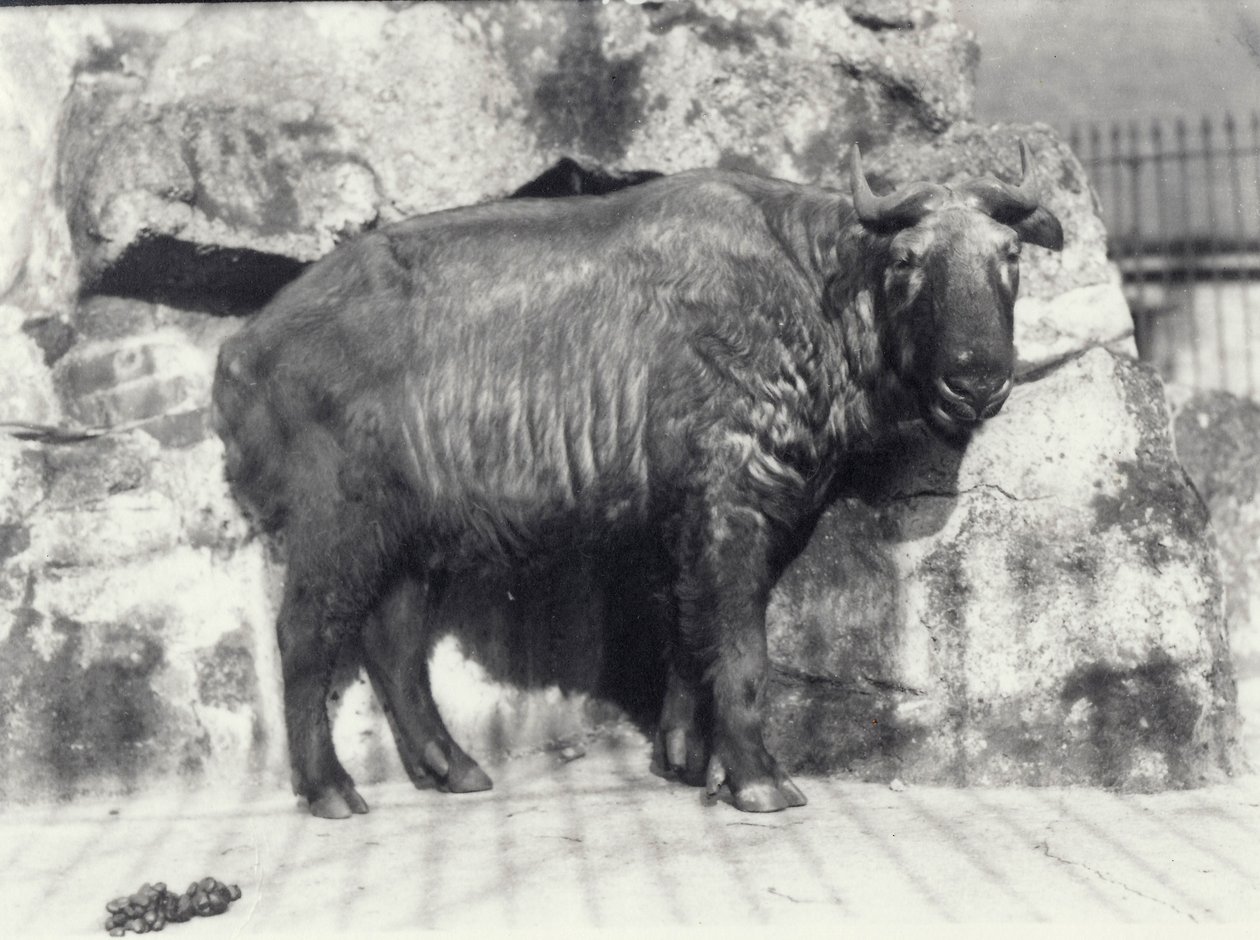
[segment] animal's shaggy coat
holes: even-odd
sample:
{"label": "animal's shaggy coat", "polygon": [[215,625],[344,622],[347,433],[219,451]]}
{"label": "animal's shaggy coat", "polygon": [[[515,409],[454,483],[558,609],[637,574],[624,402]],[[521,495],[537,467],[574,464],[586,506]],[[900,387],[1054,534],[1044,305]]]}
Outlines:
{"label": "animal's shaggy coat", "polygon": [[[447,735],[428,692],[419,624],[407,624],[399,611],[423,608],[448,571],[486,564],[518,565],[558,547],[612,538],[629,529],[651,534],[671,561],[679,632],[661,728],[669,766],[716,789],[725,779],[741,809],[775,809],[805,801],[761,744],[760,707],[766,667],[764,608],[796,533],[815,518],[837,461],[858,435],[939,404],[941,375],[978,363],[1009,380],[1014,230],[967,206],[948,204],[917,225],[882,234],[859,222],[844,195],[739,173],[695,170],[600,197],[506,201],[416,218],[358,237],[309,269],[223,347],[213,396],[230,479],[267,528],[285,528],[289,568],[279,630],[295,787],[324,816],[367,809],[332,752],[324,703],[333,654],[348,632],[363,633],[372,680],[399,724],[399,745],[409,769],[450,789],[476,789],[490,782]],[[963,297],[953,318],[943,315],[945,295]],[[712,727],[698,728],[697,713],[712,708]],[[937,422],[955,430],[952,404]]]}

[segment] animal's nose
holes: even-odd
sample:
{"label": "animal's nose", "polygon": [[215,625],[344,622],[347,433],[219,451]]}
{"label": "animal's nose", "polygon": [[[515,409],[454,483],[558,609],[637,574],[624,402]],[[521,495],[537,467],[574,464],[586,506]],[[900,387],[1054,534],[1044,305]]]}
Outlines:
{"label": "animal's nose", "polygon": [[976,371],[955,373],[941,377],[937,382],[937,388],[948,411],[956,417],[970,422],[989,418],[998,413],[1010,393],[1013,383],[1012,376],[1003,372]]}

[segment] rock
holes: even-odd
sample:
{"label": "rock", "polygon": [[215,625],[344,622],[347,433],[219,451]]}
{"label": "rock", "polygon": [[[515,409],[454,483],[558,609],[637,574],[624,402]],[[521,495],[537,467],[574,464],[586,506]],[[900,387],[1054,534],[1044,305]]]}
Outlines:
{"label": "rock", "polygon": [[[283,732],[277,737],[278,699],[258,678],[274,674],[274,589],[262,545],[246,540],[247,530],[221,476],[222,447],[215,440],[177,451],[163,451],[150,436],[133,432],[74,444],[45,445],[0,438],[0,545],[0,652],[0,800],[24,800],[133,790],[150,783],[178,779],[280,779],[283,773]],[[196,650],[233,649],[237,660],[221,657],[210,671]],[[249,669],[248,675],[233,674],[233,663]]]}
{"label": "rock", "polygon": [[7,10],[0,24],[0,135],[5,144],[5,184],[0,187],[0,299],[9,293],[29,263],[37,228],[31,223],[42,216],[38,208],[46,194],[42,190],[56,172],[55,144],[59,103],[71,86],[74,63],[86,54],[90,36],[105,33],[101,18],[78,11],[80,23],[72,27],[68,17]]}
{"label": "rock", "polygon": [[1015,314],[1017,358],[1016,375],[1023,375],[1067,358],[1083,349],[1101,346],[1133,358],[1137,357],[1131,314],[1116,274],[1103,283],[1073,288],[1050,298],[1027,296],[1017,299]]}
{"label": "rock", "polygon": [[38,342],[23,329],[27,322],[24,312],[15,307],[0,304],[0,422],[23,422],[33,424],[55,424],[59,421],[60,409],[50,372],[45,361],[45,355]]}
{"label": "rock", "polygon": [[[236,109],[205,103],[139,110],[128,103],[109,136],[88,143],[72,142],[69,147],[87,168],[74,194],[71,217],[82,282],[91,291],[171,300],[182,305],[217,310],[257,307],[299,271],[302,264],[329,252],[337,235],[361,230],[378,216],[377,186],[372,172],[348,150],[352,145],[305,106]],[[112,119],[81,105],[81,121],[95,127]]]}
{"label": "rock", "polygon": [[[847,189],[843,158],[852,141],[862,143],[876,184],[993,173],[1018,176],[1018,135],[1035,147],[1047,202],[1065,223],[1067,245],[1063,255],[1029,248],[1018,319],[1021,363],[1031,369],[1086,346],[1126,341],[1133,329],[1084,172],[1068,148],[1045,127],[983,128],[969,123],[974,47],[941,3],[801,3],[790,15],[755,3],[695,2],[651,7],[542,4],[462,7],[436,3],[359,15],[352,30],[337,8],[317,8],[278,10],[207,10],[166,40],[147,75],[106,76],[75,98],[66,157],[72,224],[83,280],[92,290],[155,299],[197,309],[245,312],[258,306],[335,241],[381,220],[507,194],[560,156],[573,155],[610,167],[673,171],[695,166],[730,166]],[[333,90],[314,63],[342,61]]]}
{"label": "rock", "polygon": [[[74,92],[63,151],[64,181],[81,278],[88,290],[158,300],[196,309],[243,311],[257,307],[336,241],[380,221],[505,195],[563,155],[585,157],[610,166],[668,171],[710,165],[750,168],[798,179],[833,182],[849,141],[887,141],[893,134],[924,137],[970,115],[975,47],[939,4],[890,32],[870,16],[854,21],[840,5],[807,1],[788,13],[756,3],[699,1],[655,6],[572,4],[422,4],[399,11],[376,7],[205,8],[163,42],[144,75],[119,71]],[[116,35],[112,44],[121,63],[131,42],[149,48],[154,40]]]}
{"label": "rock", "polygon": [[86,297],[69,323],[57,320],[40,327],[45,359],[55,355],[51,378],[68,423],[93,427],[139,426],[165,447],[189,447],[209,437],[209,393],[218,347],[240,324],[232,317],[206,317],[122,297]]}
{"label": "rock", "polygon": [[[143,65],[145,49],[189,17],[190,8],[115,8],[108,10],[43,6],[30,9],[5,9],[0,19],[0,139],[5,141],[4,183],[0,187],[0,298],[24,308],[34,316],[59,316],[72,304],[78,290],[77,269],[67,225],[62,185],[63,104],[73,88],[87,89],[101,72],[132,73]],[[115,46],[113,34],[130,36],[135,52],[124,52]]]}
{"label": "rock", "polygon": [[1221,588],[1207,512],[1175,460],[1159,379],[1131,361],[1097,349],[1016,388],[1004,412],[982,429],[965,452],[914,438],[863,466],[772,595],[769,648],[775,668],[771,738],[788,764],[815,769],[850,769],[867,779],[898,775],[908,783],[1094,785],[1149,790],[1215,781],[1238,766],[1233,672],[1221,612]]}
{"label": "rock", "polygon": [[179,331],[165,330],[137,338],[77,345],[57,364],[56,380],[68,414],[80,423],[90,426],[109,426],[203,407],[208,399],[215,361],[199,350]]}
{"label": "rock", "polygon": [[1260,403],[1223,392],[1170,388],[1169,395],[1173,410],[1176,445],[1182,463],[1208,507],[1221,556],[1225,591],[1226,613],[1234,659],[1240,677],[1260,678],[1260,465]]}

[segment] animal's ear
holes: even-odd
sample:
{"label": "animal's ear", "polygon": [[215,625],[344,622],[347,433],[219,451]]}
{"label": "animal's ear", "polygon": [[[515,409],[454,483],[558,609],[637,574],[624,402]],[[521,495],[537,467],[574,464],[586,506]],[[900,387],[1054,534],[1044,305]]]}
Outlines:
{"label": "animal's ear", "polygon": [[1061,224],[1055,215],[1043,206],[1038,206],[1035,210],[1020,221],[1011,225],[1023,242],[1058,251],[1063,247],[1063,232]]}

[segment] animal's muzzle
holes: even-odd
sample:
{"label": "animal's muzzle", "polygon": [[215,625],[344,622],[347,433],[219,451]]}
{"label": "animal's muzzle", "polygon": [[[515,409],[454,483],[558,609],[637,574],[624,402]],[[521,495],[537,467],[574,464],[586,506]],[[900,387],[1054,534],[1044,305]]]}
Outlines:
{"label": "animal's muzzle", "polygon": [[1000,411],[1013,386],[1013,377],[1008,373],[958,373],[941,377],[936,380],[935,389],[938,399],[937,407],[953,422],[964,425],[971,425],[992,417]]}

